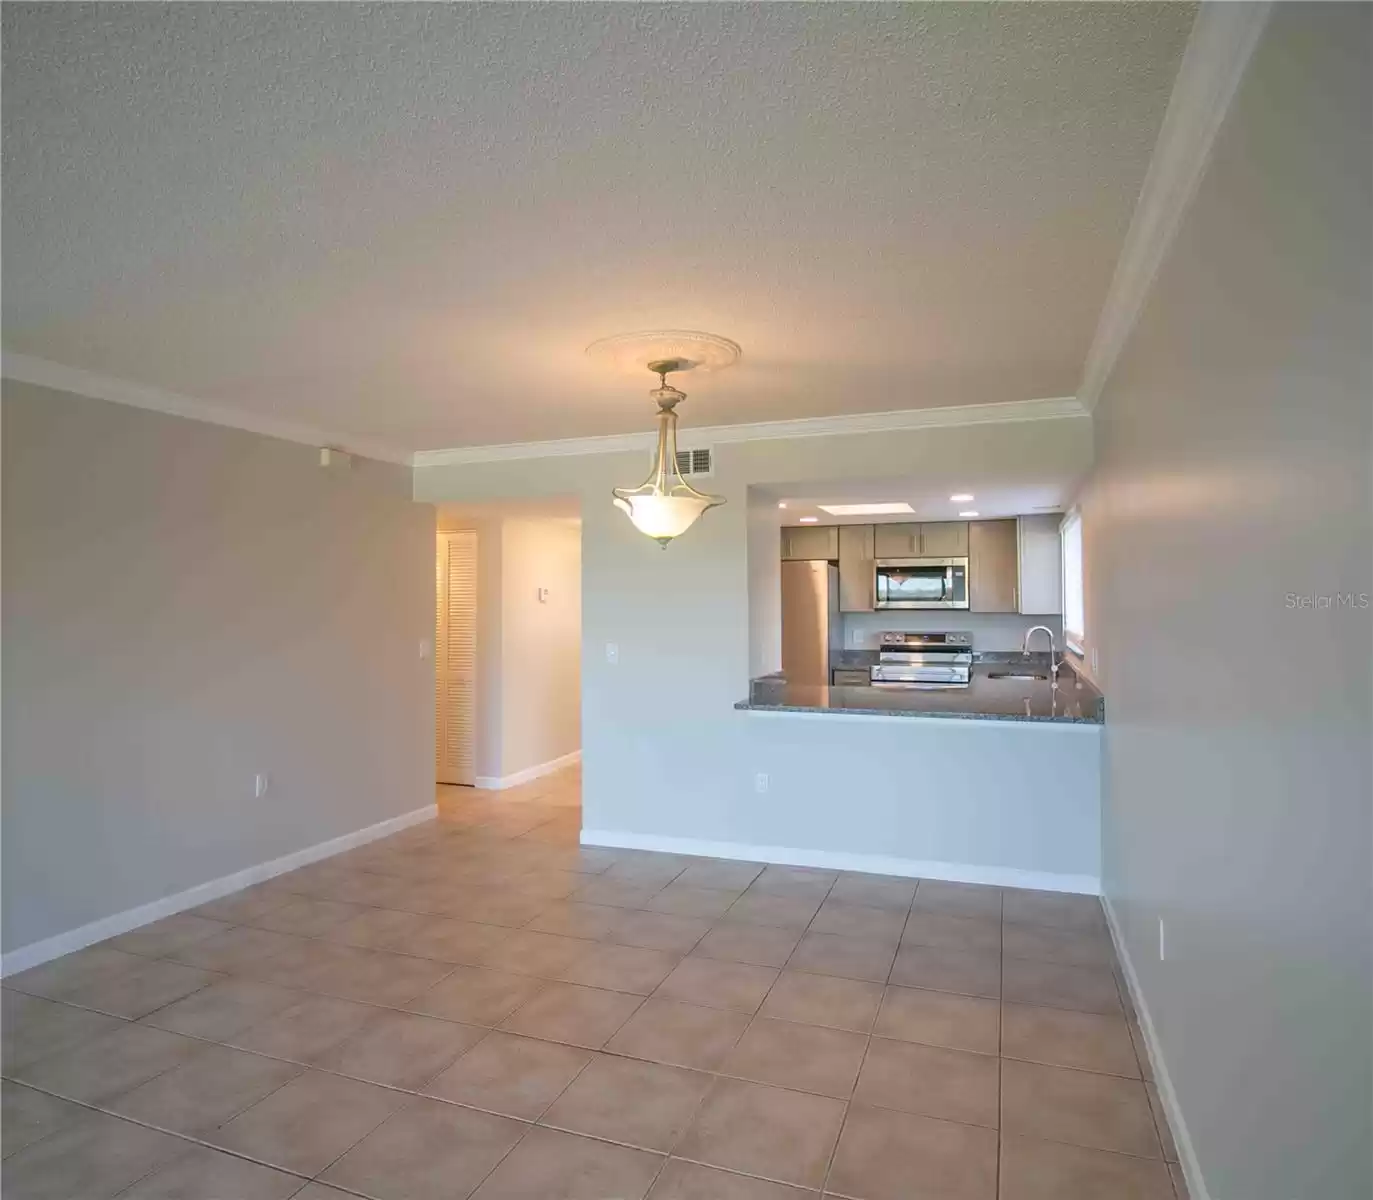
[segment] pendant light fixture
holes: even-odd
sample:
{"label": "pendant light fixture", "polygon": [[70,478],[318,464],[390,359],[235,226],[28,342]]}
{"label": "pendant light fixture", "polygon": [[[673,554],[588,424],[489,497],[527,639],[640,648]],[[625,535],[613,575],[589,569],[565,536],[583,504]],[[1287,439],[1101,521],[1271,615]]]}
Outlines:
{"label": "pendant light fixture", "polygon": [[[649,393],[658,406],[658,431],[655,461],[647,479],[638,487],[613,489],[614,504],[625,512],[635,527],[665,548],[671,540],[688,530],[706,510],[726,503],[724,497],[699,492],[684,480],[678,467],[676,439],[677,408],[686,394],[666,382],[669,374],[695,368],[718,369],[732,365],[741,354],[737,344],[715,335],[681,331],[624,335],[593,344],[587,352],[620,365],[636,360],[659,376],[659,387]],[[681,353],[659,356],[664,347],[680,348]],[[660,352],[646,361],[640,355],[646,350]]]}

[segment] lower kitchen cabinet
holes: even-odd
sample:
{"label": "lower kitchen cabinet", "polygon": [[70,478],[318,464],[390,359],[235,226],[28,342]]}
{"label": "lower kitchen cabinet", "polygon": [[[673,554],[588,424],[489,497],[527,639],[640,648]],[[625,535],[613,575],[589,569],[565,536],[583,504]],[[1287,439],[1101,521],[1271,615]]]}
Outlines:
{"label": "lower kitchen cabinet", "polygon": [[869,686],[871,682],[871,672],[867,669],[845,668],[838,668],[833,671],[833,686]]}

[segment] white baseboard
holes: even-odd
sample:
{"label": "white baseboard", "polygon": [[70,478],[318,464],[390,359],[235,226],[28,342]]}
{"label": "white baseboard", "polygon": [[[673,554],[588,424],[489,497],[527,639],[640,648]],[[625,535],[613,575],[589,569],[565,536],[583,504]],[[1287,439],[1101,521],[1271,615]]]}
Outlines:
{"label": "white baseboard", "polygon": [[1095,876],[1034,871],[1013,868],[899,858],[881,855],[817,850],[661,836],[628,832],[584,829],[580,838],[582,845],[644,850],[754,862],[911,877],[1096,895],[1100,894],[1100,880]]}
{"label": "white baseboard", "polygon": [[505,776],[476,776],[474,782],[476,788],[484,790],[499,790],[512,787],[538,779],[580,762],[582,755],[581,749],[566,755]]}
{"label": "white baseboard", "polygon": [[1191,1139],[1163,1056],[1156,1032],[1139,984],[1139,980],[1120,929],[1114,909],[1108,897],[1103,895],[1103,905],[1118,959],[1124,972],[1140,1028],[1144,1038],[1155,1082],[1169,1125],[1192,1200],[1210,1200]]}
{"label": "white baseboard", "polygon": [[5,977],[163,918],[208,902],[255,884],[387,836],[437,817],[437,806],[428,805],[419,809],[251,867],[27,945],[5,954],[0,959],[0,977]]}

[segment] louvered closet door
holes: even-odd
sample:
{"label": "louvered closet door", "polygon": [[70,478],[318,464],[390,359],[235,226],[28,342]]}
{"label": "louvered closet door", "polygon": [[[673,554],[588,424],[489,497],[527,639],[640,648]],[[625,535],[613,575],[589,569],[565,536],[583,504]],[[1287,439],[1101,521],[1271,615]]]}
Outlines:
{"label": "louvered closet door", "polygon": [[477,545],[475,532],[439,533],[437,563],[436,695],[436,779],[440,783],[473,785],[474,773],[475,641]]}

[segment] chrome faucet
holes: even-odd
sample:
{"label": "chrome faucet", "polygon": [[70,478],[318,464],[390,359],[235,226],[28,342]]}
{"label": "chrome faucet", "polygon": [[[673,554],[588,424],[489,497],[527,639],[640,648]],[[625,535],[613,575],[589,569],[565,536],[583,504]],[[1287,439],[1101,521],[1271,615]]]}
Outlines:
{"label": "chrome faucet", "polygon": [[1062,661],[1055,661],[1055,655],[1056,649],[1053,631],[1049,627],[1041,625],[1033,627],[1026,632],[1022,647],[1022,654],[1028,658],[1030,651],[1030,645],[1033,634],[1041,631],[1047,634],[1049,639],[1049,654],[1050,678],[1053,689],[1058,687],[1058,671]]}

